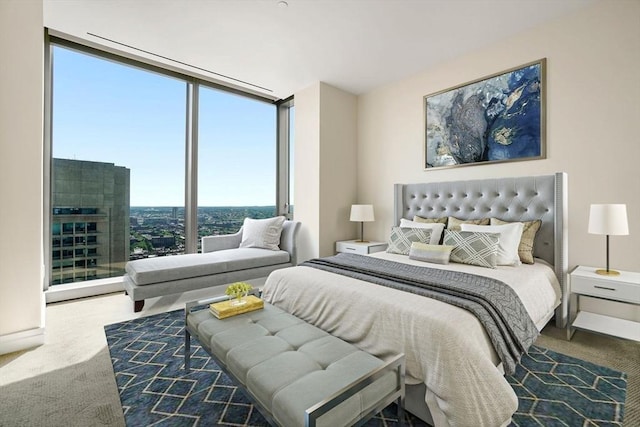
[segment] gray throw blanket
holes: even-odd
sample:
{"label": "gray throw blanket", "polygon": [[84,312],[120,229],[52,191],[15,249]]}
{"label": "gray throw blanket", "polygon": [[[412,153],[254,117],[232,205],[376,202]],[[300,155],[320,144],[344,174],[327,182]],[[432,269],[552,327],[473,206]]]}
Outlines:
{"label": "gray throw blanket", "polygon": [[309,260],[300,265],[312,267],[427,297],[463,308],[474,314],[484,327],[503,365],[506,374],[512,374],[521,356],[536,339],[539,333],[520,299],[513,289],[501,281],[492,278],[461,272],[417,266],[354,254],[341,253],[335,256]]}

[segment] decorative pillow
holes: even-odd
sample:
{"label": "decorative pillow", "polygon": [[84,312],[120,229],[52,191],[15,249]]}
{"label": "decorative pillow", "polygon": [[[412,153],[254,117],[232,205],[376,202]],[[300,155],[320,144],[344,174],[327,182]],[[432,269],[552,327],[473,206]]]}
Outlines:
{"label": "decorative pillow", "polygon": [[435,218],[424,218],[416,215],[416,216],[412,217],[414,222],[425,223],[441,223],[446,225],[444,226],[446,226],[448,218],[447,217]]}
{"label": "decorative pillow", "polygon": [[454,231],[461,231],[460,225],[463,224],[488,225],[491,219],[487,218],[472,220],[463,220],[450,216],[447,223],[447,229]]}
{"label": "decorative pillow", "polygon": [[442,264],[449,264],[450,256],[454,246],[440,245],[434,245],[417,242],[412,242],[408,257],[411,259],[433,263]]}
{"label": "decorative pillow", "polygon": [[241,248],[261,248],[273,250],[279,250],[280,237],[285,219],[284,215],[276,217],[263,219],[257,219],[245,218],[242,230],[242,239],[240,245]]}
{"label": "decorative pillow", "polygon": [[[528,221],[522,222],[523,226],[523,230],[518,249],[518,253],[521,263],[533,264],[534,260],[533,253],[535,237],[541,226],[541,220],[535,220],[533,221]],[[509,224],[509,222],[503,221],[496,218],[491,218],[490,225],[500,225]]]}
{"label": "decorative pillow", "polygon": [[416,222],[408,220],[403,218],[400,222],[400,227],[405,228],[420,228],[433,230],[431,232],[431,239],[429,243],[435,245],[439,244],[441,239],[442,233],[446,225],[442,223],[428,223]]}
{"label": "decorative pillow", "polygon": [[482,233],[458,231],[445,230],[443,245],[454,246],[450,258],[452,262],[468,264],[491,268],[495,268],[498,248],[499,233]]}
{"label": "decorative pillow", "polygon": [[518,248],[523,228],[523,224],[519,222],[512,223],[503,225],[487,226],[467,224],[461,224],[462,231],[499,233],[499,244],[497,257],[496,261],[497,265],[521,265],[518,253]]}
{"label": "decorative pillow", "polygon": [[388,243],[387,252],[405,255],[408,255],[413,242],[429,243],[431,236],[432,230],[423,228],[410,228],[392,227]]}

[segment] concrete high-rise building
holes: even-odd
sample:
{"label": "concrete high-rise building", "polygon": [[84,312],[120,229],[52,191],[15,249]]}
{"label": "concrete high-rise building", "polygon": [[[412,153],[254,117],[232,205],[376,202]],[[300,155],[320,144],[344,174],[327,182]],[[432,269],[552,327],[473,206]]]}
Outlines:
{"label": "concrete high-rise building", "polygon": [[118,276],[124,274],[124,265],[129,260],[130,212],[130,169],[109,163],[71,160],[54,158],[52,166],[52,215],[51,219],[52,267],[50,283],[54,285],[58,284]]}

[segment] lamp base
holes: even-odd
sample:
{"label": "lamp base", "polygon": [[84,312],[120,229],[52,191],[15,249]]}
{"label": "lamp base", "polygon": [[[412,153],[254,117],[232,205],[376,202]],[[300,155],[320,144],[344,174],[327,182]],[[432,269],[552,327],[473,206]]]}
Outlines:
{"label": "lamp base", "polygon": [[356,240],[353,242],[360,243],[369,243],[369,241],[367,240]]}
{"label": "lamp base", "polygon": [[612,276],[616,276],[620,275],[620,273],[619,271],[611,270],[599,269],[595,271],[596,273],[596,274]]}

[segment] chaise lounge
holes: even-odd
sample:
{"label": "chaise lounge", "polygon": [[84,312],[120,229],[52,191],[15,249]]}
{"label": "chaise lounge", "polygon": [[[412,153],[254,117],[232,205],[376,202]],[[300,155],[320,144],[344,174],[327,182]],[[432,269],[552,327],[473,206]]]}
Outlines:
{"label": "chaise lounge", "polygon": [[245,219],[243,227],[236,234],[202,237],[202,253],[150,258],[130,261],[125,265],[124,285],[125,291],[134,302],[134,312],[140,312],[144,306],[145,299],[231,283],[237,281],[254,279],[266,276],[274,270],[297,265],[296,237],[301,223],[294,221],[278,221],[277,217],[273,219],[282,225],[279,234],[279,245],[260,245],[260,236],[247,236],[246,229],[255,229],[255,224],[267,224],[258,220]]}

